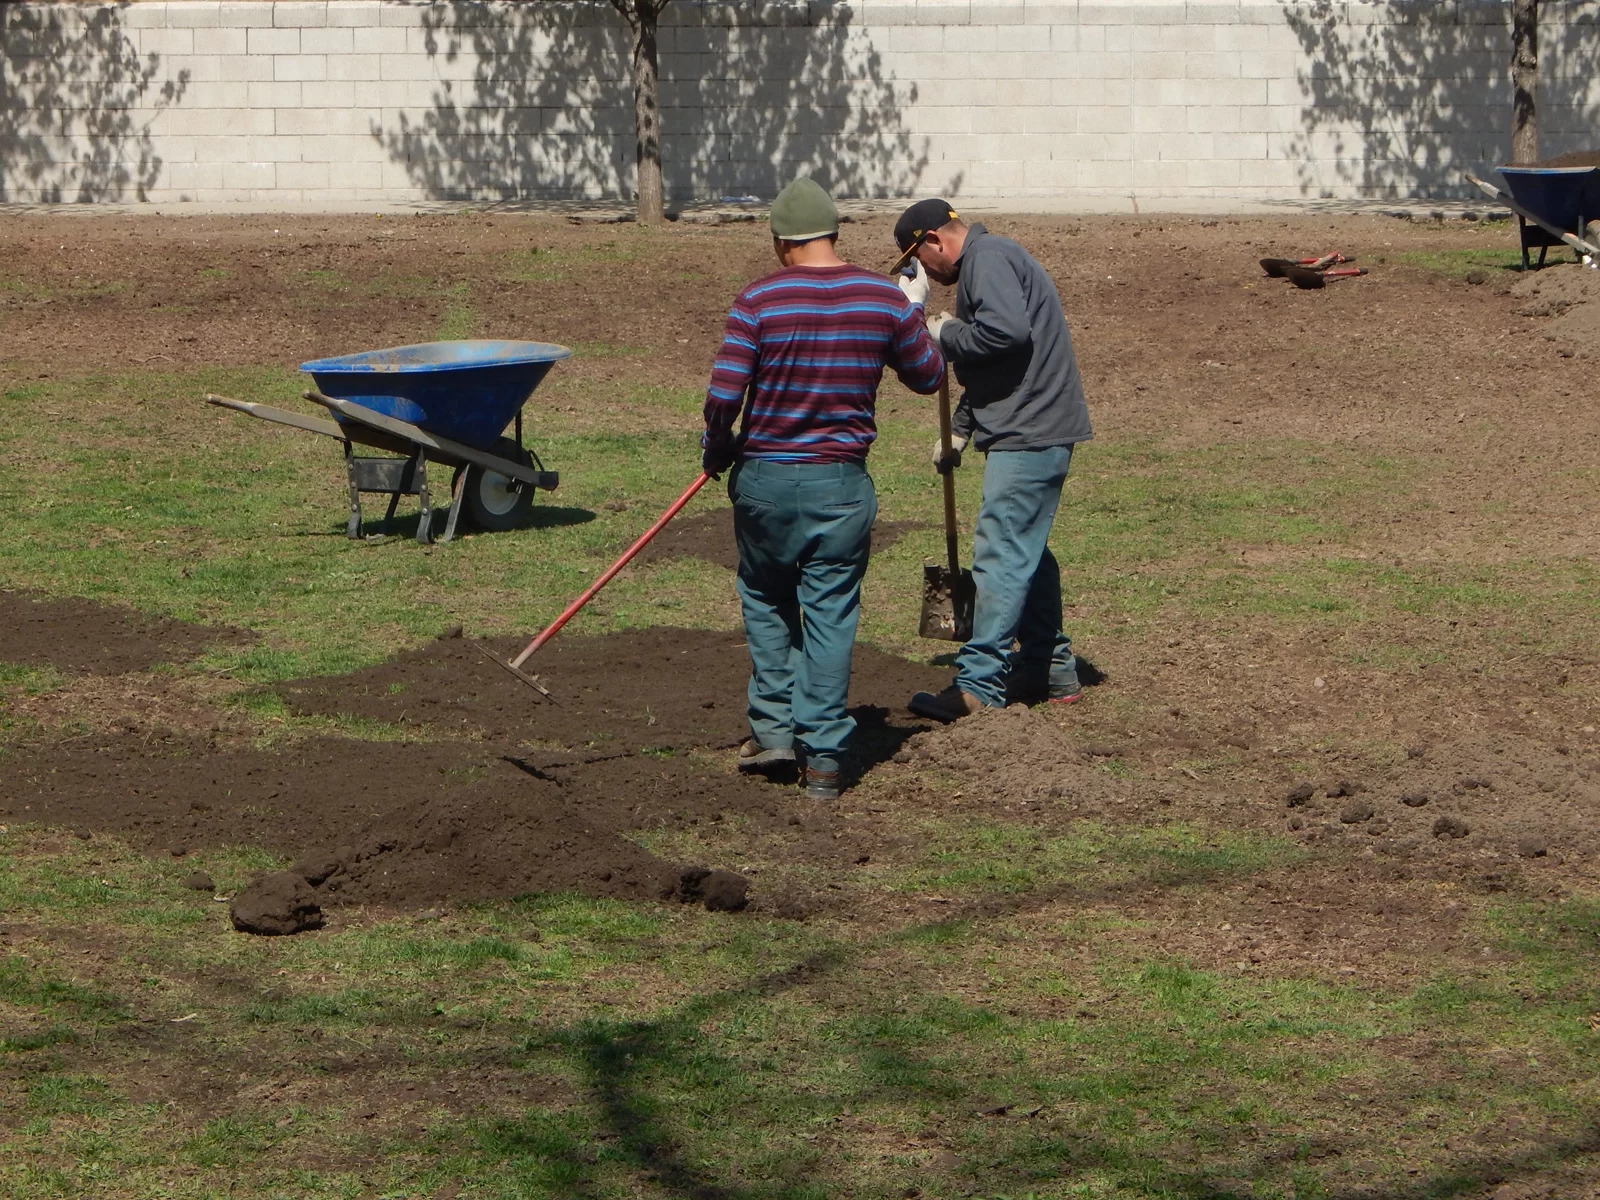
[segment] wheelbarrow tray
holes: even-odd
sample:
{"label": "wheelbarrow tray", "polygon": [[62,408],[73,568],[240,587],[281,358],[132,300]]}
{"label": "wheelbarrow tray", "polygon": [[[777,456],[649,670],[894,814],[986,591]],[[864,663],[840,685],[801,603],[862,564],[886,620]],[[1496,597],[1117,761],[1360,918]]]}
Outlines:
{"label": "wheelbarrow tray", "polygon": [[[480,449],[491,449],[554,363],[572,354],[567,347],[549,343],[507,340],[462,340],[416,344],[315,360],[301,364],[300,369],[312,375],[317,391],[328,397],[343,400],[446,439]],[[335,418],[345,423],[350,417],[335,411]]]}

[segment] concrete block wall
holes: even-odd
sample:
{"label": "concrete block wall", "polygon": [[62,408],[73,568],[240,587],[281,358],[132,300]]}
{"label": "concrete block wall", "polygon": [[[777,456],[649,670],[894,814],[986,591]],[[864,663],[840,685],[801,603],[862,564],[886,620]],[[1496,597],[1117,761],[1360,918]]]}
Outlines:
{"label": "concrete block wall", "polygon": [[[1499,162],[1510,137],[1508,0],[743,0],[673,0],[664,14],[660,42],[666,180],[675,201],[773,193],[798,172],[812,173],[845,196],[892,196],[941,191],[958,198],[1286,199],[1465,195],[1459,172]],[[607,0],[536,6],[495,0],[124,0],[114,3],[0,3],[0,200],[184,200],[344,204],[364,201],[630,198],[634,153],[626,30]],[[1541,128],[1544,153],[1594,147],[1600,106],[1600,0],[1569,0],[1541,11]]]}

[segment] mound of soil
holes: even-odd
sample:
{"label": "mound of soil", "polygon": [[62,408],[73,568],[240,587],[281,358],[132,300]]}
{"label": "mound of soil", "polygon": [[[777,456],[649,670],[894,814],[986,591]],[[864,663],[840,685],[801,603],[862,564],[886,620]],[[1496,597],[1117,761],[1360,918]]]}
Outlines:
{"label": "mound of soil", "polygon": [[1600,167],[1600,150],[1580,150],[1566,153],[1539,161],[1535,166],[1545,168]]}
{"label": "mound of soil", "polygon": [[[742,635],[723,631],[652,627],[601,637],[563,637],[553,641],[528,663],[559,701],[552,705],[493,663],[467,639],[445,638],[351,675],[293,681],[278,688],[292,712],[304,715],[354,715],[408,728],[562,747],[559,762],[644,750],[735,746],[747,733],[745,692],[750,666]],[[947,674],[862,645],[856,646],[851,704],[900,709],[913,691],[948,682]],[[503,638],[484,644],[504,660],[515,656],[524,646],[520,638]]]}
{"label": "mound of soil", "polygon": [[1600,348],[1600,270],[1592,270],[1573,263],[1562,263],[1528,274],[1512,287],[1511,294],[1522,302],[1517,311],[1518,315],[1548,319],[1539,327],[1548,339],[1591,348]]}
{"label": "mound of soil", "polygon": [[82,598],[53,598],[24,590],[0,589],[0,629],[5,630],[5,645],[0,650],[0,660],[30,666],[49,666],[70,674],[118,675],[145,670],[159,663],[189,660],[215,644],[242,644],[254,638],[250,631],[228,627],[208,627],[152,616]]}
{"label": "mound of soil", "polygon": [[[152,851],[252,843],[291,859],[310,890],[273,885],[262,932],[281,908],[288,924],[316,908],[359,902],[401,907],[567,890],[620,898],[656,899],[670,893],[732,911],[746,901],[731,873],[713,872],[684,885],[684,866],[659,859],[635,840],[638,830],[689,829],[734,816],[753,831],[810,826],[829,857],[840,853],[827,827],[836,817],[806,804],[799,790],[739,775],[727,750],[745,734],[743,692],[749,665],[737,633],[656,628],[551,644],[540,665],[562,704],[545,703],[460,639],[444,639],[352,676],[302,681],[283,690],[301,712],[351,713],[465,736],[432,742],[317,738],[280,751],[218,750],[199,740],[154,745],[132,736],[89,739],[10,757],[0,791],[0,817],[117,834]],[[867,770],[924,726],[901,707],[912,690],[941,685],[946,673],[858,646],[851,694]],[[508,638],[493,648],[504,655],[517,649]]]}
{"label": "mound of soil", "polygon": [[[733,508],[724,507],[670,523],[634,560],[644,562],[691,556],[735,571],[738,566],[738,555],[733,532]],[[880,521],[872,527],[872,549],[874,553],[883,551],[896,543],[906,532],[924,527],[921,523],[910,521]]]}

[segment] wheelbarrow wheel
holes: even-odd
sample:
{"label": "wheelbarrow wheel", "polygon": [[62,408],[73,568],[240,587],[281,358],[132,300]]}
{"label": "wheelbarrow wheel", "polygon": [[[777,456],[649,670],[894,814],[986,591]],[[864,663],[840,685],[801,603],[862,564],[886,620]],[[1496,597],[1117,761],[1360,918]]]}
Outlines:
{"label": "wheelbarrow wheel", "polygon": [[[533,506],[535,489],[497,472],[472,466],[466,485],[464,498],[467,514],[479,529],[491,532],[507,531],[522,526]],[[532,457],[511,438],[500,438],[491,452],[500,457],[526,465],[532,465]]]}

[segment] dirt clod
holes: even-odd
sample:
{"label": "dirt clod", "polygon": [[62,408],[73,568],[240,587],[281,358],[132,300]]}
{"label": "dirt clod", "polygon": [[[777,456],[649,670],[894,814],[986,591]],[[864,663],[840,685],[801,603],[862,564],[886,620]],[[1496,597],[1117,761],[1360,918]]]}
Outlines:
{"label": "dirt clod", "polygon": [[1302,783],[1290,789],[1285,796],[1285,802],[1290,807],[1299,807],[1308,804],[1317,790],[1315,785],[1308,783]]}
{"label": "dirt clod", "polygon": [[1519,839],[1516,845],[1517,852],[1521,857],[1534,858],[1545,857],[1548,853],[1548,844],[1545,838],[1535,835],[1528,835]]}
{"label": "dirt clod", "polygon": [[1358,801],[1344,807],[1340,814],[1340,822],[1347,824],[1352,824],[1364,822],[1370,820],[1375,814],[1374,806],[1370,803],[1365,801]]}
{"label": "dirt clod", "polygon": [[725,869],[709,869],[701,867],[690,867],[681,871],[675,883],[669,887],[668,894],[685,903],[702,902],[708,911],[742,911],[748,904],[749,881],[743,876]]}
{"label": "dirt clod", "polygon": [[1470,832],[1470,827],[1467,822],[1458,817],[1450,815],[1443,815],[1436,820],[1431,828],[1435,837],[1448,837],[1454,839],[1465,838]]}
{"label": "dirt clod", "polygon": [[1340,780],[1326,791],[1327,798],[1352,797],[1364,789],[1363,785],[1357,782],[1349,780]]}
{"label": "dirt clod", "polygon": [[210,875],[202,871],[197,871],[190,874],[184,881],[184,887],[199,892],[215,892],[215,882]]}
{"label": "dirt clod", "polygon": [[1428,805],[1431,796],[1424,792],[1407,792],[1400,796],[1401,802],[1408,807],[1416,808]]}
{"label": "dirt clod", "polygon": [[234,927],[241,932],[267,936],[289,935],[323,926],[323,918],[315,889],[300,875],[290,870],[263,875],[239,893],[231,903],[231,915]]}

